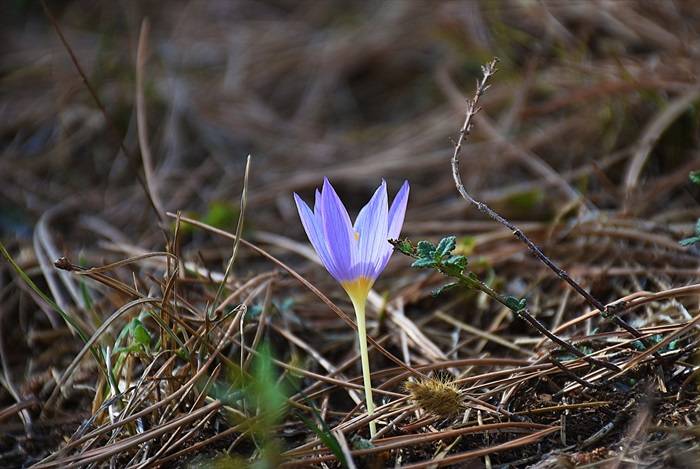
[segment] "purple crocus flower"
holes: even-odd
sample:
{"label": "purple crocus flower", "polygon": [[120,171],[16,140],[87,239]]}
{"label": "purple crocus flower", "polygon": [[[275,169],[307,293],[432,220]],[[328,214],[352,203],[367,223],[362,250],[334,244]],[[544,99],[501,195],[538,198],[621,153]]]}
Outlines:
{"label": "purple crocus flower", "polygon": [[[295,192],[294,196],[301,220],[310,241],[327,270],[343,287],[352,301],[356,315],[367,410],[369,415],[374,413],[367,343],[365,309],[368,294],[375,281],[386,266],[392,252],[388,239],[398,238],[403,222],[409,194],[409,184],[405,181],[389,208],[385,181],[383,181],[370,200],[361,210],[353,225],[342,202],[328,180],[324,179],[322,191],[316,190],[314,208],[313,212]],[[369,425],[371,438],[376,435],[376,424],[373,419]]]}
{"label": "purple crocus flower", "polygon": [[305,202],[295,193],[294,196],[302,223],[310,241],[327,270],[344,288],[354,303],[364,302],[374,282],[386,266],[392,252],[392,247],[387,240],[398,238],[403,224],[409,193],[409,183],[405,181],[389,208],[386,185],[383,181],[370,200],[361,210],[353,225],[347,211],[328,179],[324,178],[324,183],[321,191],[316,190],[313,213]]}

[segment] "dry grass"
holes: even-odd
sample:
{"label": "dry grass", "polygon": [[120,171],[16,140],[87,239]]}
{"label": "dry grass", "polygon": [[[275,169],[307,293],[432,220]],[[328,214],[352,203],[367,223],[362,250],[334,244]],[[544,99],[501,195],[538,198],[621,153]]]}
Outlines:
{"label": "dry grass", "polygon": [[[0,263],[0,466],[241,467],[256,461],[267,467],[427,467],[468,464],[546,467],[693,467],[698,465],[698,249],[677,243],[691,234],[700,212],[700,190],[688,181],[688,172],[699,169],[698,132],[700,5],[689,1],[650,1],[260,2],[244,1],[100,4],[78,1],[48,4],[68,50],[39,5],[15,1],[0,18],[6,48],[0,58],[0,175],[0,233],[15,263]],[[369,443],[358,352],[348,300],[320,265],[305,239],[290,194],[307,195],[327,175],[354,210],[384,176],[392,189],[408,178],[412,191],[403,234],[413,240],[458,236],[457,251],[470,257],[470,268],[500,293],[527,298],[530,313],[548,330],[599,362],[574,356],[485,295],[456,289],[435,298],[430,292],[446,281],[440,273],[415,270],[397,253],[369,298],[369,335],[379,434]],[[461,153],[461,176],[469,193],[512,221],[599,303],[641,334],[641,340],[597,309],[527,251],[528,247],[458,196],[449,163],[480,66],[495,55],[501,62]],[[94,93],[82,82],[71,52]],[[249,179],[245,177],[247,154],[252,154]]]}

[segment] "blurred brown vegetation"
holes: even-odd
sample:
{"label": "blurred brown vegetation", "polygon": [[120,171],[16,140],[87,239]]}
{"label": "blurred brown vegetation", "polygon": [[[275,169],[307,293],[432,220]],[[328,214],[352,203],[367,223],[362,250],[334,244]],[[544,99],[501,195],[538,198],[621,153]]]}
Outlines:
{"label": "blurred brown vegetation", "polygon": [[[253,154],[251,212],[250,223],[277,228],[280,218],[298,230],[289,192],[310,189],[326,174],[346,192],[364,195],[383,176],[394,182],[409,177],[416,187],[409,222],[424,219],[432,203],[454,205],[444,216],[468,214],[468,208],[454,197],[445,161],[463,112],[462,94],[469,94],[482,63],[494,56],[501,58],[499,77],[483,103],[495,132],[478,129],[465,153],[465,178],[471,189],[487,201],[507,201],[511,197],[550,213],[566,202],[567,191],[554,188],[550,198],[531,193],[552,188],[547,166],[562,175],[597,160],[600,169],[571,179],[602,209],[617,207],[624,184],[626,158],[609,159],[639,142],[641,129],[674,97],[696,85],[698,9],[694,2],[558,1],[544,2],[510,1],[462,2],[227,2],[56,2],[51,5],[70,44],[120,132],[112,135],[38,3],[15,1],[4,4],[2,69],[3,208],[4,233],[27,233],[38,216],[61,201],[77,199],[134,236],[147,232],[153,220],[134,174],[140,172],[135,110],[135,61],[140,23],[146,16],[152,25],[145,74],[149,132],[159,189],[166,208],[202,211],[214,201],[234,202],[239,196],[245,155]],[[676,122],[643,167],[640,183],[649,175],[674,171],[691,158],[697,135],[696,119],[690,108]],[[658,195],[642,208],[647,215],[672,208]],[[119,152],[118,138],[123,138],[133,160]],[[528,162],[518,150],[535,153],[537,163]]]}
{"label": "blurred brown vegetation", "polygon": [[[48,6],[106,110],[113,129],[93,99],[38,1],[10,0],[0,5],[0,234],[5,245],[38,285],[94,328],[124,301],[122,296],[101,291],[100,307],[88,314],[77,293],[46,266],[62,255],[88,266],[101,265],[144,252],[165,250],[163,230],[173,230],[170,217],[160,224],[145,190],[136,108],[136,61],[140,27],[147,17],[150,27],[143,76],[148,139],[153,161],[152,188],[166,211],[179,211],[232,232],[238,218],[246,155],[253,155],[244,237],[264,245],[326,291],[338,292],[324,271],[300,257],[305,239],[290,195],[295,190],[307,198],[327,175],[355,211],[384,177],[394,192],[404,178],[411,182],[412,190],[404,234],[414,240],[458,234],[462,251],[474,255],[504,289],[530,298],[533,309],[552,328],[582,313],[584,305],[498,226],[485,219],[458,196],[448,167],[453,145],[481,65],[495,56],[501,62],[461,158],[463,178],[472,194],[514,220],[588,288],[607,302],[642,290],[659,291],[697,282],[697,250],[678,246],[677,241],[691,234],[700,212],[700,190],[687,181],[689,171],[699,169],[700,3],[692,1],[559,0],[407,1],[49,1]],[[50,385],[52,370],[64,370],[82,346],[52,314],[39,311],[34,293],[16,289],[17,275],[4,263],[0,268],[0,346],[5,380],[41,400],[40,387]],[[445,323],[435,320],[437,310],[455,308],[458,319],[498,334],[529,348],[540,338],[504,316],[492,323],[494,312],[478,298],[435,300],[428,293],[441,279],[406,270],[407,261],[395,259],[378,287],[420,325],[433,342],[412,344],[415,363],[429,363],[436,346],[444,358],[511,353],[507,347],[473,341],[456,353]],[[189,226],[182,226],[183,257],[218,272],[225,268],[231,241],[209,236]],[[21,439],[20,419],[14,418],[2,447],[8,464],[37,460],[56,448],[62,436],[32,446]],[[641,308],[626,318],[637,326],[679,325],[698,309],[673,299],[662,310]],[[238,285],[271,266],[244,251],[235,271]],[[316,301],[304,309],[318,327],[350,332]],[[602,320],[576,331],[585,335],[611,327]],[[3,409],[17,403],[5,386],[0,392]],[[402,339],[399,325],[391,350],[400,357]],[[91,400],[84,395],[62,410],[67,412]],[[667,371],[675,388],[688,376]],[[137,282],[147,291],[155,288],[147,275]],[[293,296],[294,283],[285,279],[283,295]],[[501,463],[533,456],[508,453]],[[137,283],[130,272],[120,273],[125,284]],[[70,436],[78,423],[69,419],[64,434]],[[653,457],[672,458],[664,446]],[[315,337],[319,351],[335,353]],[[342,336],[343,343],[352,348],[352,336]],[[598,429],[591,423],[583,440]],[[94,386],[94,378],[75,378]],[[522,396],[519,406],[534,405]]]}

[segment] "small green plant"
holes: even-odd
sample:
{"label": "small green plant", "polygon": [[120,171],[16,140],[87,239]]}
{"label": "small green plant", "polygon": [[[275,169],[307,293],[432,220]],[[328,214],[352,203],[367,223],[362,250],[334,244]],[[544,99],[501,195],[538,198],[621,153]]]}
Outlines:
{"label": "small green plant", "polygon": [[697,185],[700,185],[700,170],[696,170],[698,171],[691,171],[689,174],[689,178],[691,182]]}
{"label": "small green plant", "polygon": [[[151,350],[151,335],[141,319],[135,318],[128,323],[124,327],[118,336],[114,350],[114,353],[136,353],[140,352],[147,353]],[[120,344],[125,343],[124,346]]]}
{"label": "small green plant", "polygon": [[700,242],[700,219],[698,219],[695,224],[694,235],[683,239],[679,241],[679,244],[684,247],[696,244],[696,243]]}
{"label": "small green plant", "polygon": [[[679,244],[684,247],[696,244],[700,241],[700,219],[698,219],[695,224],[694,235],[683,239],[679,241]],[[689,180],[694,184],[700,186],[700,171],[691,171],[689,174]]]}
{"label": "small green plant", "polygon": [[298,412],[296,414],[308,429],[310,429],[319,439],[336,457],[343,468],[347,468],[348,466],[346,458],[337,439],[333,434],[330,428],[321,416],[315,407],[311,406],[315,419],[319,423],[318,425],[312,420],[303,415],[302,413]]}
{"label": "small green plant", "polygon": [[[231,424],[242,426],[244,432],[248,434],[251,442],[256,446],[256,453],[252,456],[253,462],[244,467],[265,469],[276,467],[280,464],[281,448],[275,430],[287,413],[287,402],[289,390],[284,381],[278,380],[278,375],[269,344],[265,342],[260,345],[255,353],[250,374],[234,363],[227,364],[225,378],[216,380],[209,385],[207,393],[211,397],[219,400],[232,410],[226,415]],[[202,389],[206,380],[197,385]]]}
{"label": "small green plant", "polygon": [[468,260],[467,256],[452,253],[456,247],[456,236],[449,236],[444,238],[436,245],[428,241],[420,241],[414,246],[409,240],[389,240],[395,250],[414,259],[411,267],[425,269],[434,269],[454,280],[437,289],[432,293],[436,296],[454,288],[460,286],[470,289],[481,291],[510,309],[515,313],[519,313],[527,308],[527,299],[502,295],[498,293],[474,273],[467,270]]}

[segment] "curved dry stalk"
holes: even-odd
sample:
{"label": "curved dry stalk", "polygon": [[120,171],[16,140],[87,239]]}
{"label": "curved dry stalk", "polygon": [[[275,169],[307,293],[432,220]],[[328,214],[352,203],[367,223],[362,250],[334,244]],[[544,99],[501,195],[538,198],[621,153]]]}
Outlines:
{"label": "curved dry stalk", "polygon": [[153,174],[153,161],[149,141],[145,98],[144,95],[144,73],[148,44],[149,23],[148,19],[144,19],[141,24],[137,52],[136,77],[136,101],[138,138],[144,173],[145,181],[145,186],[150,198],[153,202],[154,207],[161,224],[164,220],[164,211],[162,202],[158,193],[158,189],[157,182]]}
{"label": "curved dry stalk", "polygon": [[[496,71],[497,58],[482,67],[482,79],[478,81],[474,97],[468,101],[464,122],[459,132],[459,137],[456,143],[451,161],[453,179],[460,195],[468,202],[473,205],[481,212],[508,228],[516,238],[523,242],[534,255],[560,278],[570,285],[592,308],[597,309],[605,316],[610,316],[615,323],[637,337],[641,336],[638,331],[616,315],[614,310],[606,306],[583,288],[564,271],[543,253],[518,227],[491,209],[488,205],[473,198],[466,189],[462,181],[460,171],[460,156],[462,145],[472,128],[474,116],[480,111],[478,104],[479,99],[489,87],[489,81]],[[547,335],[550,339],[554,340],[552,336]],[[533,321],[527,320],[533,325]]]}
{"label": "curved dry stalk", "polygon": [[[241,239],[241,235],[244,223],[244,215],[246,210],[248,194],[248,187],[251,163],[251,155],[248,155],[246,159],[246,164],[244,172],[243,185],[241,196],[239,216],[237,223],[235,236],[233,236],[234,243],[232,253],[223,276],[223,279],[220,283],[212,304],[217,304],[234,264],[236,259]],[[177,220],[184,220],[184,217],[181,217],[178,213]]]}

